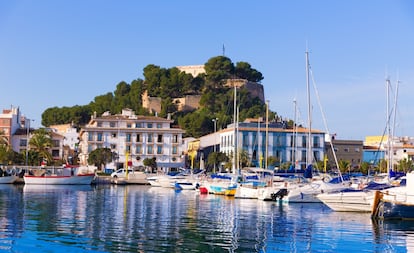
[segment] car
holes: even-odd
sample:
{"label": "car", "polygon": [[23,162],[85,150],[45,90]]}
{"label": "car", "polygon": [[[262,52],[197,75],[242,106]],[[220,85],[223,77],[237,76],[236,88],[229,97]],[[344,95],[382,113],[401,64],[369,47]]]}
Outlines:
{"label": "car", "polygon": [[[111,172],[111,177],[114,178],[122,178],[126,177],[126,170],[124,169],[118,169],[118,170],[112,173]],[[132,169],[128,169],[128,173],[133,173],[133,170]]]}

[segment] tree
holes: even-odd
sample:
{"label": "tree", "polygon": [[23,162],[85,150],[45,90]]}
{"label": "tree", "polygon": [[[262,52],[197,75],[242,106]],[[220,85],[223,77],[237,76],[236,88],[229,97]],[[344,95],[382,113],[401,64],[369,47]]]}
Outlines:
{"label": "tree", "polygon": [[102,168],[104,168],[106,164],[112,162],[114,156],[110,148],[98,148],[90,152],[90,153],[88,157],[88,163],[96,166],[102,170]]}
{"label": "tree", "polygon": [[239,78],[245,79],[249,81],[255,82],[259,82],[264,79],[263,78],[262,74],[258,71],[252,68],[250,64],[246,62],[239,62],[236,64],[235,71],[235,75]]}
{"label": "tree", "polygon": [[360,169],[361,173],[368,175],[371,165],[367,162],[362,162],[360,166]]}
{"label": "tree", "polygon": [[277,164],[279,160],[278,161],[277,157],[273,156],[268,156],[267,159],[267,163],[269,167],[275,167]]}
{"label": "tree", "polygon": [[[220,164],[224,162],[228,162],[229,160],[229,159],[225,153],[219,152],[212,152],[208,155],[207,159],[206,164],[207,165],[214,168],[215,167],[216,169],[219,168]],[[214,170],[213,172],[215,172]]]}
{"label": "tree", "polygon": [[340,173],[344,173],[348,172],[349,168],[350,170],[351,163],[348,161],[344,160],[340,160],[338,163],[340,171],[342,172]]}
{"label": "tree", "polygon": [[[36,130],[30,140],[29,143],[30,148],[38,153],[40,158],[46,160],[48,164],[53,160],[52,156],[49,151],[49,150],[52,145],[52,141],[51,136],[49,130],[48,132],[45,128],[41,128],[37,130]],[[40,165],[40,163],[42,161],[38,161]]]}
{"label": "tree", "polygon": [[406,173],[410,171],[413,167],[413,163],[412,160],[407,160],[409,159],[405,158],[403,159],[402,159],[398,162],[397,167],[399,171],[402,171]]}
{"label": "tree", "polygon": [[157,167],[156,160],[156,158],[154,157],[152,158],[145,158],[143,161],[144,166],[152,168],[151,169],[153,173]]}

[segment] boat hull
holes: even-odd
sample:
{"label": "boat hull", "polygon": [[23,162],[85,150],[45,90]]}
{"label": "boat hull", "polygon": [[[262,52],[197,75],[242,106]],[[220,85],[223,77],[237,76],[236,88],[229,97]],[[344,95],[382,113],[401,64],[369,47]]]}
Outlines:
{"label": "boat hull", "polygon": [[24,183],[27,184],[33,184],[54,185],[84,185],[91,184],[94,178],[95,178],[95,174],[94,173],[92,174],[84,174],[73,176],[34,176],[30,175],[24,176]]}
{"label": "boat hull", "polygon": [[12,184],[16,182],[18,178],[18,176],[3,176],[5,177],[0,177],[0,184]]}
{"label": "boat hull", "polygon": [[372,205],[374,197],[374,192],[355,191],[357,192],[348,192],[326,193],[317,195],[318,199],[319,199],[326,205],[331,209],[335,211],[348,212],[371,212],[372,208]]}

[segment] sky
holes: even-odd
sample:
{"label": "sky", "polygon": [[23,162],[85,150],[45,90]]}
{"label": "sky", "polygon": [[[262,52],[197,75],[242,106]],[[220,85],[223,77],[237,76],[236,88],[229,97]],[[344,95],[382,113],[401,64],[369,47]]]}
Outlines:
{"label": "sky", "polygon": [[[264,76],[262,83],[270,109],[285,119],[296,119],[298,123],[308,126],[308,111],[305,51],[309,51],[309,61],[311,68],[310,101],[312,128],[335,134],[337,139],[364,140],[365,136],[382,135],[387,124],[387,112],[393,111],[395,105],[396,116],[391,125],[397,136],[414,136],[414,112],[413,108],[414,79],[414,1],[385,0],[309,1],[301,0],[285,1],[271,0],[253,1],[227,0],[192,1],[188,0],[166,1],[157,0],[149,1],[124,0],[120,1],[90,0],[55,1],[51,0],[34,1],[23,0],[19,1],[0,1],[0,110],[18,106],[25,116],[32,120],[35,127],[41,127],[41,114],[48,108],[89,104],[95,97],[115,90],[117,84],[122,81],[129,83],[138,78],[143,79],[143,70],[149,63],[165,68],[187,65],[200,65],[206,63],[209,59],[223,54],[234,62],[247,62]],[[386,83],[387,77],[391,82],[388,90]]]}

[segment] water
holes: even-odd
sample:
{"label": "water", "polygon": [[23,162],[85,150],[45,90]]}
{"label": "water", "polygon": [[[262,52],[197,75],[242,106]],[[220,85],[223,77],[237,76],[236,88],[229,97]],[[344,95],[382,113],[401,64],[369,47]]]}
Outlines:
{"label": "water", "polygon": [[146,186],[118,186],[110,185],[88,186],[44,186],[0,185],[0,252],[200,252],[407,252],[414,251],[414,223],[406,222],[389,222],[378,224],[372,222],[369,214],[347,213],[334,212],[321,204],[281,204],[256,200],[236,199],[224,196],[200,195],[192,191],[177,192],[171,189],[158,188]]}

